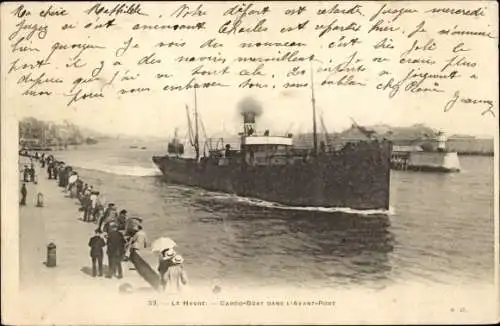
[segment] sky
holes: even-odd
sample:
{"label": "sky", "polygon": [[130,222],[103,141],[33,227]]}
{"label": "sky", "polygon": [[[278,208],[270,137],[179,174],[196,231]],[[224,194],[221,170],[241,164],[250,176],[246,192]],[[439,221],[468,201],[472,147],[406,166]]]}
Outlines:
{"label": "sky", "polygon": [[[28,53],[12,52],[2,53],[2,65],[8,69],[14,60],[30,63],[47,55],[56,42],[69,45],[69,49],[56,51],[51,57],[51,63],[41,69],[20,69],[4,76],[6,100],[1,108],[17,119],[28,116],[59,122],[66,120],[105,133],[144,136],[171,136],[175,128],[186,129],[186,105],[193,109],[195,104],[193,90],[165,92],[162,86],[187,83],[191,70],[200,64],[174,62],[178,56],[220,56],[229,60],[226,64],[204,63],[204,69],[221,71],[228,64],[231,74],[221,77],[197,76],[199,82],[213,80],[234,85],[230,87],[201,89],[197,90],[197,107],[208,134],[237,133],[243,128],[238,106],[242,99],[250,96],[262,105],[263,113],[257,121],[257,130],[270,129],[272,133],[312,131],[311,87],[292,90],[279,87],[287,80],[291,82],[310,82],[312,66],[317,113],[322,114],[328,132],[340,131],[351,126],[351,118],[364,125],[383,124],[407,126],[419,123],[454,134],[495,135],[498,129],[498,39],[474,36],[442,37],[435,30],[457,26],[474,26],[474,30],[488,30],[497,35],[494,6],[488,9],[485,17],[405,15],[397,19],[393,24],[406,32],[426,18],[426,31],[416,35],[420,46],[435,41],[438,49],[414,51],[414,58],[431,58],[437,62],[434,66],[398,64],[402,52],[412,47],[413,41],[401,33],[365,33],[370,24],[368,17],[380,7],[380,3],[363,3],[364,16],[334,15],[317,17],[315,13],[318,8],[331,8],[335,3],[308,4],[307,12],[301,16],[283,16],[284,10],[296,7],[295,3],[270,3],[271,13],[265,16],[268,32],[225,35],[216,32],[223,22],[234,17],[220,15],[223,10],[238,4],[207,3],[202,6],[209,13],[203,17],[208,27],[204,32],[134,31],[130,27],[136,23],[151,24],[195,23],[201,17],[187,17],[181,21],[170,15],[181,3],[160,4],[144,3],[142,7],[149,17],[119,15],[113,31],[81,29],[82,24],[96,21],[95,16],[82,13],[89,5],[74,2],[63,5],[71,16],[44,19],[36,16],[44,4],[33,4],[28,7],[33,14],[25,18],[29,23],[49,26],[46,37],[40,40],[35,32],[25,44],[40,50]],[[444,62],[452,57],[452,48],[462,41],[469,50],[466,54],[467,61],[476,63],[474,68],[460,66],[460,75],[478,74],[478,79],[464,78],[442,82],[443,93],[412,93],[402,90],[391,99],[386,91],[376,90],[377,83],[385,83],[393,76],[395,81],[403,79],[411,68],[431,73],[438,73]],[[230,60],[237,55],[254,56],[275,56],[291,49],[283,48],[242,49],[238,45],[243,41],[300,41],[308,44],[298,50],[301,56],[316,55],[317,61],[296,64],[304,75],[286,79],[294,64],[266,63],[263,69],[265,77],[256,76],[251,79],[270,85],[267,89],[243,89],[235,86],[246,78],[237,74],[242,68],[252,72],[259,64],[253,63],[235,63]],[[354,53],[367,70],[354,75],[357,80],[366,83],[367,87],[321,86],[328,74],[319,70],[345,63]],[[118,72],[114,85],[105,88],[105,98],[81,100],[68,106],[72,85],[78,78],[89,78],[102,61],[104,65],[99,75],[100,81],[83,83],[74,89],[96,92]],[[65,80],[62,84],[43,84],[33,89],[51,89],[53,96],[23,96],[19,94],[30,85],[18,81],[29,72],[32,78],[41,74]],[[351,21],[364,26],[361,33],[331,31],[320,38],[314,24],[328,24],[335,19],[346,27]],[[490,114],[480,115],[488,105],[457,103],[448,113],[443,110],[446,103],[452,99],[457,90],[461,97],[493,101],[496,118]],[[75,43],[97,44],[106,48],[99,50],[86,50],[78,57],[88,65],[79,69],[65,67],[80,50],[70,48]],[[361,42],[357,47],[328,48],[329,42],[336,42],[343,36],[349,39],[358,37]],[[279,33],[281,26],[294,26],[309,18],[311,30]],[[396,50],[374,50],[373,45],[385,37],[391,38]],[[118,90],[134,87],[150,87],[151,91],[133,95],[119,95]],[[225,45],[221,49],[200,49],[199,45],[212,37]],[[147,65],[136,65],[139,59],[154,52],[160,63]],[[10,36],[21,19],[8,15],[4,23]],[[154,45],[160,42],[187,42],[184,48],[159,48]],[[30,34],[22,30],[10,41],[3,37],[3,49],[10,49],[17,38]],[[119,59],[114,54],[132,36],[131,47]],[[243,18],[243,26],[254,26],[262,16],[251,16]],[[384,64],[374,64],[371,59],[376,56],[387,57],[390,61]],[[66,23],[74,23],[78,28],[63,32],[60,27]],[[421,12],[438,2],[412,6]],[[136,80],[118,81],[125,74],[129,76],[139,75]],[[173,74],[171,78],[155,79],[157,73]],[[256,3],[253,8],[260,10],[266,3]],[[112,65],[118,59],[123,63],[120,67]],[[341,4],[342,8],[350,8],[355,4]],[[335,74],[329,80],[339,79],[341,75]],[[391,75],[379,76],[386,69]],[[196,3],[189,3],[190,9],[196,8]],[[395,16],[386,16],[387,22]],[[131,48],[136,42],[139,48]]]}

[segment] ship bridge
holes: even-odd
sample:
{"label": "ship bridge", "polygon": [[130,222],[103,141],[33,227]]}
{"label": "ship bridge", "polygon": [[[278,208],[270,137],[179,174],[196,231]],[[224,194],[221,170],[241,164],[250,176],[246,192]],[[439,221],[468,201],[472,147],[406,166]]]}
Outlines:
{"label": "ship bridge", "polygon": [[289,150],[291,149],[293,141],[291,137],[277,136],[271,136],[265,135],[263,136],[253,135],[251,136],[244,136],[241,140],[241,149],[244,153],[246,163],[250,165],[279,165],[286,164]]}
{"label": "ship bridge", "polygon": [[278,136],[245,136],[247,137],[242,137],[241,145],[254,146],[292,146],[292,138],[288,137]]}

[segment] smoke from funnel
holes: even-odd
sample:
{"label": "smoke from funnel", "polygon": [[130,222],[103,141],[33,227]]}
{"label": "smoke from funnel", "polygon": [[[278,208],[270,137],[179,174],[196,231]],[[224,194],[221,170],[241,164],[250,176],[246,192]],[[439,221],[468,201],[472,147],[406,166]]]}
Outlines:
{"label": "smoke from funnel", "polygon": [[247,97],[245,98],[239,102],[238,106],[240,113],[244,118],[245,122],[255,122],[255,117],[257,117],[261,115],[263,111],[261,104],[258,101],[251,97]]}

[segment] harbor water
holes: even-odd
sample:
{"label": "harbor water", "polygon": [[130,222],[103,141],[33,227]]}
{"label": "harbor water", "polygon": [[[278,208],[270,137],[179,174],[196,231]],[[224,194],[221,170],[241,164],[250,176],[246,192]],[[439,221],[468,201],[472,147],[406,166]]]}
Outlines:
{"label": "harbor water", "polygon": [[492,284],[494,276],[493,157],[460,157],[463,172],[450,174],[391,171],[391,208],[389,212],[359,212],[346,209],[287,207],[259,200],[165,183],[151,160],[152,155],[165,155],[167,141],[145,142],[132,147],[130,141],[112,140],[93,145],[52,152],[54,156],[75,167],[86,182],[90,183],[102,193],[106,202],[113,202],[121,209],[127,209],[129,216],[141,216],[144,220],[144,227],[150,240],[167,235],[176,241],[192,283],[202,285],[225,284],[252,286],[289,286],[311,288],[364,286],[374,288],[382,288],[390,285],[415,282],[427,284]]}

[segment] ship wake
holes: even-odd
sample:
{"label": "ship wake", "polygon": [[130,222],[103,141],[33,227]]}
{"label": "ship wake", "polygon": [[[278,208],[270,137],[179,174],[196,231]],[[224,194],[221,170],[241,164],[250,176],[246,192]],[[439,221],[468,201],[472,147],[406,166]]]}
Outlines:
{"label": "ship wake", "polygon": [[393,206],[388,209],[371,209],[363,210],[346,207],[326,207],[304,206],[290,206],[254,198],[244,197],[231,194],[225,194],[210,192],[208,192],[203,195],[208,195],[216,200],[231,201],[237,203],[273,209],[304,211],[309,211],[314,212],[314,211],[326,213],[340,213],[369,216],[370,215],[393,215],[395,214]]}
{"label": "ship wake", "polygon": [[88,164],[71,164],[73,166],[89,170],[97,171],[117,175],[128,176],[143,177],[160,175],[161,174],[157,169],[152,167],[150,168],[141,166],[131,165],[107,165],[87,163]]}
{"label": "ship wake", "polygon": [[135,176],[139,177],[152,176],[160,175],[161,173],[155,168],[150,168],[139,166],[110,166],[108,167],[101,167],[100,171],[113,174],[129,176]]}

